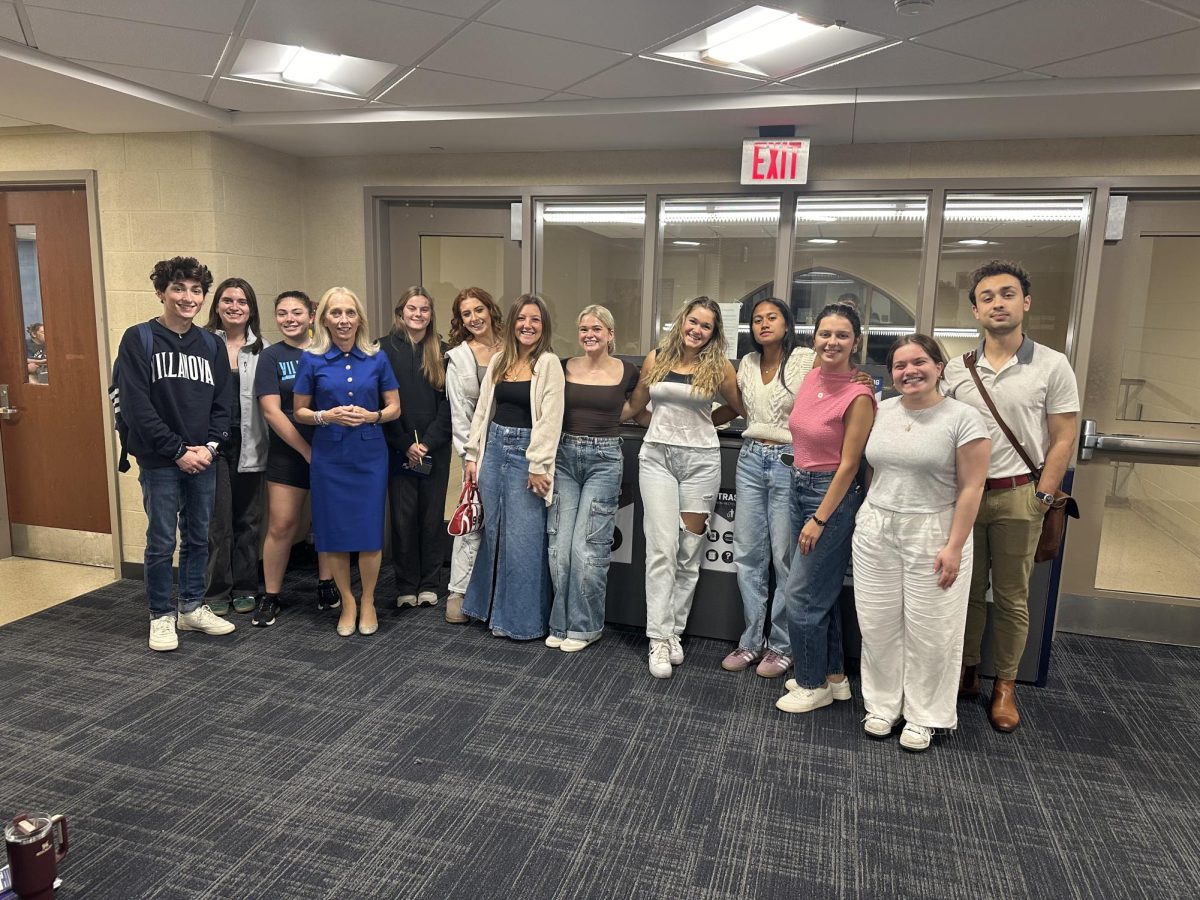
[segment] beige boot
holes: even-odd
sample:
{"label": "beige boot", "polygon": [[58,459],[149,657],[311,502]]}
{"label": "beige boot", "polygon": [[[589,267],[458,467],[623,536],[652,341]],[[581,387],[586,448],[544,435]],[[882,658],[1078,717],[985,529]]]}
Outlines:
{"label": "beige boot", "polygon": [[444,613],[444,617],[446,622],[454,624],[461,624],[469,621],[469,617],[462,613],[462,608],[464,599],[462,595],[455,593],[450,593],[447,598]]}

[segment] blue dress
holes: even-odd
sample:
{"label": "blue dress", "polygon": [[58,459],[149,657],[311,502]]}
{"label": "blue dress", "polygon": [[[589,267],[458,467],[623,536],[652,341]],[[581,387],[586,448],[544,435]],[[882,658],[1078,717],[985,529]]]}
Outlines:
{"label": "blue dress", "polygon": [[[316,546],[319,552],[377,551],[382,549],[388,470],[388,450],[381,426],[374,424],[351,426],[331,424],[315,428],[312,443],[311,476],[311,500]],[[382,408],[382,392],[399,389],[391,365],[383,352],[368,356],[356,346],[346,353],[333,346],[324,355],[302,354],[293,388],[295,394],[312,396],[312,410],[324,410],[341,405],[357,405],[373,412]]]}

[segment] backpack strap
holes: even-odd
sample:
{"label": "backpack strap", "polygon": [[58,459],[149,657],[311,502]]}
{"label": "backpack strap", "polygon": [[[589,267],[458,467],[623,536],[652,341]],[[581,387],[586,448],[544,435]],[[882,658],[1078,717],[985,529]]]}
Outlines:
{"label": "backpack strap", "polygon": [[965,365],[970,373],[979,392],[986,404],[994,420],[1029,470],[1030,474],[1036,479],[1039,475],[1039,471],[1028,454],[999,413],[992,399],[986,390],[977,371],[977,353],[973,350],[964,354],[962,358]]}

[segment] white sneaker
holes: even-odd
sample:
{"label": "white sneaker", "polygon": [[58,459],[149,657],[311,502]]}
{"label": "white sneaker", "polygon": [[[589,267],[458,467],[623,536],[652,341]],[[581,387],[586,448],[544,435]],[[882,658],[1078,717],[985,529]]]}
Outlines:
{"label": "white sneaker", "polygon": [[418,607],[418,595],[407,594],[398,596],[396,602],[397,608],[414,607]]}
{"label": "white sneaker", "polygon": [[893,723],[881,716],[871,713],[867,713],[863,720],[863,727],[866,734],[874,738],[889,738],[893,729]]}
{"label": "white sneaker", "polygon": [[417,607],[424,606],[435,606],[438,602],[438,596],[435,592],[427,591],[418,593],[416,600]]}
{"label": "white sneaker", "polygon": [[779,710],[789,713],[806,713],[829,705],[834,701],[829,685],[826,684],[816,689],[810,689],[799,686],[789,691],[777,700],[776,706]]}
{"label": "white sneaker", "polygon": [[929,747],[933,732],[931,728],[907,722],[900,736],[900,744],[904,749],[914,752],[923,751]]}
{"label": "white sneaker", "polygon": [[553,649],[560,649],[566,639],[551,634],[545,638],[544,643],[546,647]]}
{"label": "white sneaker", "polygon": [[670,664],[674,666],[680,666],[684,661],[684,653],[680,639],[677,635],[673,635],[668,638],[669,658]]}
{"label": "white sneaker", "polygon": [[673,669],[670,657],[669,641],[651,639],[649,653],[649,670],[651,675],[657,678],[670,678],[673,674]]}
{"label": "white sneaker", "polygon": [[177,630],[184,631],[200,631],[209,635],[222,635],[230,633],[236,629],[234,623],[216,616],[205,603],[190,613],[179,612]]}
{"label": "white sneaker", "polygon": [[150,619],[148,647],[156,651],[169,651],[177,649],[178,645],[175,616],[173,614]]}
{"label": "white sneaker", "polygon": [[[838,682],[833,682],[827,681],[827,684],[830,689],[833,700],[840,701],[847,701],[853,698],[848,678]],[[788,679],[785,683],[785,689],[792,692],[798,688],[798,684],[794,678]]]}
{"label": "white sneaker", "polygon": [[560,648],[563,652],[577,652],[589,646],[599,640],[601,636],[597,635],[587,639],[582,639],[568,638],[562,641]]}

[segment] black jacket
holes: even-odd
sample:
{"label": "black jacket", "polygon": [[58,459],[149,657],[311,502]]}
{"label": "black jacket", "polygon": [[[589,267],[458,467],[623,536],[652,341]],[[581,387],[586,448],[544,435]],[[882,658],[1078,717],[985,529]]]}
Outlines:
{"label": "black jacket", "polygon": [[[404,334],[394,331],[381,338],[378,343],[391,364],[399,386],[401,414],[397,420],[383,426],[386,439],[390,447],[404,453],[414,442],[414,432],[420,436],[420,440],[434,453],[449,446],[451,439],[450,409],[445,389],[437,390],[429,384],[421,368],[421,357],[419,348],[412,346]],[[441,342],[440,349],[443,357],[448,348]]]}

